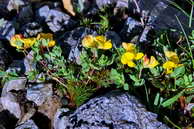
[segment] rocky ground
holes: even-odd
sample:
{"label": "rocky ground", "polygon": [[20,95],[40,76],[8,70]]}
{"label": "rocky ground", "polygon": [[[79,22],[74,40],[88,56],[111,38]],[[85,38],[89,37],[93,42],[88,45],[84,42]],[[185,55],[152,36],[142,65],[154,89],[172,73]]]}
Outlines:
{"label": "rocky ground", "polygon": [[[33,64],[31,55],[24,56],[19,54],[14,48],[10,46],[9,42],[12,36],[16,34],[22,34],[26,37],[36,36],[39,32],[46,32],[53,33],[57,43],[61,45],[67,59],[79,62],[80,44],[83,37],[89,34],[97,34],[95,27],[91,28],[80,25],[80,16],[76,14],[75,16],[64,9],[62,1],[56,0],[51,1],[37,0],[1,0],[0,5],[0,68],[7,71],[15,71],[21,76],[15,80],[7,81],[0,89],[1,96],[0,101],[0,129],[56,129],[129,129],[168,129],[168,126],[157,120],[157,114],[147,111],[146,107],[134,96],[120,90],[107,92],[106,94],[100,94],[91,99],[76,109],[72,110],[66,107],[66,99],[62,96],[56,93],[52,83],[37,82],[31,82],[26,78],[25,74],[33,68],[36,68],[36,64]],[[86,3],[80,7],[79,0],[73,0],[74,8],[80,8],[80,13],[85,17],[89,18],[96,17],[99,11],[104,5],[113,6],[112,11],[113,15],[111,18],[111,29],[105,34],[108,39],[111,39],[116,46],[120,46],[122,41],[129,42],[136,40],[143,49],[149,50],[149,44],[153,41],[155,32],[166,29],[174,29],[181,30],[179,25],[174,17],[175,15],[182,20],[183,25],[188,24],[188,18],[180,11],[172,6],[164,0],[108,0],[82,0]],[[185,30],[189,33],[192,31],[184,25]]]}

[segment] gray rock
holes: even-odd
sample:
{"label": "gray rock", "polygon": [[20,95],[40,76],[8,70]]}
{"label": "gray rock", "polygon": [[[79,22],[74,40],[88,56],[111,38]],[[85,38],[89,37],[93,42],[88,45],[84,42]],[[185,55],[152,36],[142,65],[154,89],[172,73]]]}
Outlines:
{"label": "gray rock", "polygon": [[35,121],[29,120],[24,123],[25,124],[20,125],[14,129],[39,129],[37,126],[34,122]]}
{"label": "gray rock", "polygon": [[40,7],[37,11],[37,17],[41,19],[39,20],[45,21],[47,16],[48,16],[49,12],[50,9],[48,5],[47,5]]}
{"label": "gray rock", "polygon": [[7,66],[11,63],[12,59],[11,61],[11,57],[8,52],[8,51],[3,48],[0,48],[0,70],[5,70]]}
{"label": "gray rock", "polygon": [[63,108],[59,109],[58,109],[54,117],[54,123],[53,121],[54,125],[54,129],[63,129],[64,127],[64,123],[65,125],[66,121],[68,121],[68,117],[62,117],[62,114],[70,112],[69,111],[69,109]]}
{"label": "gray rock", "polygon": [[15,29],[12,23],[12,22],[2,19],[0,21],[1,25],[0,23],[0,39],[3,39],[10,40],[13,35],[15,35]]}
{"label": "gray rock", "polygon": [[170,128],[160,122],[156,119],[157,115],[146,110],[144,105],[141,104],[138,99],[133,96],[129,95],[128,93],[124,93],[117,91],[113,91],[103,96],[92,99],[78,108],[73,114],[68,115],[68,112],[62,113],[57,112],[56,116],[55,125],[55,129],[68,129],[66,128],[73,129],[108,129],[112,128],[117,129],[170,129]]}
{"label": "gray rock", "polygon": [[73,0],[73,6],[78,9],[80,9],[78,11],[79,13],[83,13],[83,12],[88,10],[89,8],[93,8],[93,2],[89,0]]}
{"label": "gray rock", "polygon": [[71,31],[69,31],[65,33],[64,34],[62,39],[60,39],[64,42],[63,43],[67,44],[72,47],[74,47],[81,43],[81,41],[86,35],[95,34],[96,34],[96,32],[88,28],[83,27],[79,27]]}
{"label": "gray rock", "polygon": [[12,91],[13,90],[17,91],[25,89],[25,84],[26,86],[27,79],[23,77],[20,78],[16,79],[18,80],[11,80],[5,83],[3,87],[2,94],[2,96],[6,95],[7,93]]}
{"label": "gray rock", "polygon": [[76,47],[72,47],[69,54],[68,58],[69,59],[67,60],[74,61],[78,64],[82,63],[80,61],[80,51],[77,45]]}
{"label": "gray rock", "polygon": [[5,110],[1,112],[0,113],[0,129],[13,129],[15,126],[17,122],[17,120],[12,114],[11,115],[9,111]]}
{"label": "gray rock", "polygon": [[79,27],[71,31],[65,32],[63,36],[61,37],[63,38],[59,38],[58,41],[62,47],[65,55],[69,60],[74,61],[78,63],[79,61],[79,57],[81,46],[81,42],[83,38],[87,35],[92,34],[92,35],[96,35],[96,32],[88,28],[83,27]]}
{"label": "gray rock", "polygon": [[0,99],[4,110],[7,110],[17,118],[19,119],[22,115],[22,113],[19,103],[17,101],[15,96],[10,93],[7,93],[7,94],[1,97]]}
{"label": "gray rock", "polygon": [[120,37],[116,32],[112,31],[109,31],[105,33],[106,38],[112,41],[112,42],[115,47],[119,47],[121,45],[121,41],[122,42]]}
{"label": "gray rock", "polygon": [[[175,16],[177,16],[183,25],[185,29],[187,32],[191,31],[191,28],[193,28],[194,28],[194,24],[193,22],[192,26],[190,29],[188,28],[189,18],[181,11],[177,9],[167,1],[165,0],[151,0],[153,1],[147,0],[137,0],[137,3],[140,10],[142,14],[146,12],[148,15],[149,13],[148,23],[146,24],[153,25],[154,29],[156,30],[167,29],[171,29],[171,28],[180,30],[181,31],[182,31]],[[133,3],[135,2],[131,1],[129,3],[129,10],[130,8],[134,8],[138,9],[134,6],[132,7],[130,6],[135,4]],[[170,1],[174,1],[176,0],[172,0]]]}
{"label": "gray rock", "polygon": [[24,61],[22,60],[13,60],[11,64],[10,63],[8,70],[7,68],[6,72],[16,72],[17,74],[21,74],[25,73],[25,68]]}
{"label": "gray rock", "polygon": [[43,104],[46,100],[47,98],[52,96],[53,92],[52,88],[52,84],[37,84],[39,85],[35,85],[27,89],[27,93],[26,98],[31,101],[32,101],[38,105],[39,106]]}
{"label": "gray rock", "polygon": [[19,10],[20,7],[26,4],[27,4],[27,2],[23,0],[8,0],[7,10],[8,9],[10,11],[16,9],[14,10]]}
{"label": "gray rock", "polygon": [[75,24],[76,22],[73,20],[72,20],[70,16],[62,12],[57,10],[51,9],[49,12],[49,13],[46,19],[46,22],[49,27],[53,32],[62,31],[66,29],[72,28]]}
{"label": "gray rock", "polygon": [[17,91],[25,89],[26,81],[27,81],[26,78],[20,78],[16,80],[13,80],[9,81],[4,84],[0,99],[4,110],[8,110],[11,113],[17,118],[19,119],[22,115],[21,107],[20,106],[18,101],[17,103],[17,100],[15,96],[13,95],[11,91],[13,90]]}
{"label": "gray rock", "polygon": [[18,21],[23,27],[23,25],[32,21],[33,21],[33,15],[34,15],[31,5],[27,5],[29,6],[25,6],[20,9],[18,16]]}
{"label": "gray rock", "polygon": [[43,30],[40,24],[36,22],[33,22],[25,24],[22,28],[22,33],[24,36],[25,37],[33,37],[37,36],[37,34],[43,31]]}
{"label": "gray rock", "polygon": [[26,74],[31,71],[35,70],[36,69],[36,65],[33,60],[34,59],[34,55],[32,50],[30,53],[29,51],[29,53],[24,59],[25,73]]}
{"label": "gray rock", "polygon": [[53,128],[54,117],[57,111],[61,106],[61,102],[59,97],[55,96],[51,96],[53,97],[49,97],[42,105],[38,107],[38,112],[44,115],[45,116],[46,116],[51,120],[51,124]]}
{"label": "gray rock", "polygon": [[102,8],[106,6],[115,4],[116,2],[116,0],[96,0],[96,5],[99,6],[97,7],[101,9]]}
{"label": "gray rock", "polygon": [[121,31],[120,33],[122,40],[126,42],[130,42],[131,39],[137,35],[141,34],[142,30],[143,32],[143,27],[140,22],[130,17],[129,16],[127,20],[124,25],[124,26]]}
{"label": "gray rock", "polygon": [[6,129],[1,123],[0,125],[0,129]]}
{"label": "gray rock", "polygon": [[98,8],[102,9],[103,7],[115,5],[115,7],[120,8],[128,8],[128,1],[130,0],[96,0],[96,4],[98,7]]}
{"label": "gray rock", "polygon": [[1,100],[0,103],[0,112],[2,112],[3,111],[3,107],[1,103]]}
{"label": "gray rock", "polygon": [[73,27],[74,25],[75,27],[76,22],[73,20],[72,20],[70,16],[59,10],[55,9],[50,9],[49,6],[46,5],[38,9],[37,13],[37,17],[39,17],[41,21],[46,22],[46,23],[50,29],[50,30],[54,32],[63,31],[67,29],[67,30]]}
{"label": "gray rock", "polygon": [[117,0],[116,3],[116,7],[119,8],[128,8],[128,6],[129,0]]}
{"label": "gray rock", "polygon": [[139,42],[142,43],[149,43],[153,42],[154,38],[153,40],[154,35],[154,31],[152,26],[146,26],[143,31],[140,37]]}

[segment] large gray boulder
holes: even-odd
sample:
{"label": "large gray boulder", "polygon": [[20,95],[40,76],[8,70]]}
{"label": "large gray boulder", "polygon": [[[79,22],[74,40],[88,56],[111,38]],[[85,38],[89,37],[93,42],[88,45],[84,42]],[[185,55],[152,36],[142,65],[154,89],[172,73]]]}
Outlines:
{"label": "large gray boulder", "polygon": [[[194,28],[194,23],[190,29],[189,27],[188,29],[189,20],[189,17],[188,17],[181,11],[171,4],[166,0],[136,0],[137,2],[138,7],[133,5],[135,5],[133,0],[131,0],[129,3],[129,9],[131,9],[131,7],[135,8],[137,13],[138,8],[141,13],[142,15],[146,13],[149,18],[148,19],[148,24],[151,24],[156,30],[167,29],[176,29],[181,30],[181,28],[177,20],[176,16],[177,16],[183,25],[186,31],[190,32],[191,29],[192,28]],[[169,0],[173,2],[176,0]]]}
{"label": "large gray boulder", "polygon": [[55,116],[54,127],[56,129],[112,129],[110,128],[119,129],[170,129],[164,124],[163,124],[157,120],[157,115],[153,113],[147,111],[144,105],[141,104],[137,98],[127,93],[125,93],[118,91],[113,91],[111,92],[106,94],[106,95],[92,99],[80,107],[73,113],[69,115],[68,116],[69,112],[67,109],[59,109]]}

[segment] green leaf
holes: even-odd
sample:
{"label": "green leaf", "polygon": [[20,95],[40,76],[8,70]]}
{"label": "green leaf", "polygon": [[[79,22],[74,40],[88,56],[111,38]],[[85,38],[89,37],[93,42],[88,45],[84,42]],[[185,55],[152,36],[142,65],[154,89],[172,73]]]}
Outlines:
{"label": "green leaf", "polygon": [[175,85],[180,86],[184,86],[184,80],[182,78],[178,78],[180,79],[175,80]]}
{"label": "green leaf", "polygon": [[151,68],[149,69],[151,73],[155,76],[159,76],[160,74],[159,69],[155,68]]}
{"label": "green leaf", "polygon": [[189,77],[186,75],[183,76],[183,77],[185,85],[189,85],[190,84]]}
{"label": "green leaf", "polygon": [[128,91],[129,90],[129,86],[126,82],[124,85],[124,90]]}
{"label": "green leaf", "polygon": [[27,74],[27,78],[30,80],[34,80],[36,77],[38,73],[36,70],[32,70],[34,71],[29,71]]}
{"label": "green leaf", "polygon": [[119,86],[119,87],[124,86],[125,82],[125,79],[123,73],[119,73],[116,69],[112,69],[110,73],[110,78],[113,82],[114,81],[115,84]]}
{"label": "green leaf", "polygon": [[139,81],[135,82],[134,86],[140,86],[144,85],[145,81],[144,79],[139,79]]}
{"label": "green leaf", "polygon": [[48,40],[44,39],[40,40],[42,41],[42,45],[44,46],[48,46]]}
{"label": "green leaf", "polygon": [[178,94],[171,98],[162,103],[163,108],[164,107],[167,107],[174,103],[174,102],[178,100],[178,98],[182,96],[184,92],[184,90],[178,93]]}
{"label": "green leaf", "polygon": [[186,98],[186,103],[190,103],[194,97],[194,95],[191,95]]}
{"label": "green leaf", "polygon": [[134,75],[128,75],[130,76],[130,80],[131,78],[134,82],[138,82],[139,81],[137,77]]}
{"label": "green leaf", "polygon": [[154,105],[156,105],[156,107],[159,103],[160,99],[160,95],[161,94],[157,93],[154,101]]}
{"label": "green leaf", "polygon": [[3,71],[0,70],[0,78],[1,78],[5,76],[6,76],[7,73]]}
{"label": "green leaf", "polygon": [[176,78],[181,76],[184,75],[185,71],[185,67],[183,66],[182,66],[175,68],[175,70],[173,72],[173,74],[172,72],[170,76],[173,78]]}

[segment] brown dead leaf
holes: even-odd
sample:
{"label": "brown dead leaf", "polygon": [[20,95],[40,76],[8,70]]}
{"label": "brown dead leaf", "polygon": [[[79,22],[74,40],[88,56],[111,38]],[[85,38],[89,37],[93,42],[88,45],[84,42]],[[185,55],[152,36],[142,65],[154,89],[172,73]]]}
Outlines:
{"label": "brown dead leaf", "polygon": [[73,9],[72,0],[62,0],[64,8],[65,9],[72,15],[75,16],[75,13]]}

